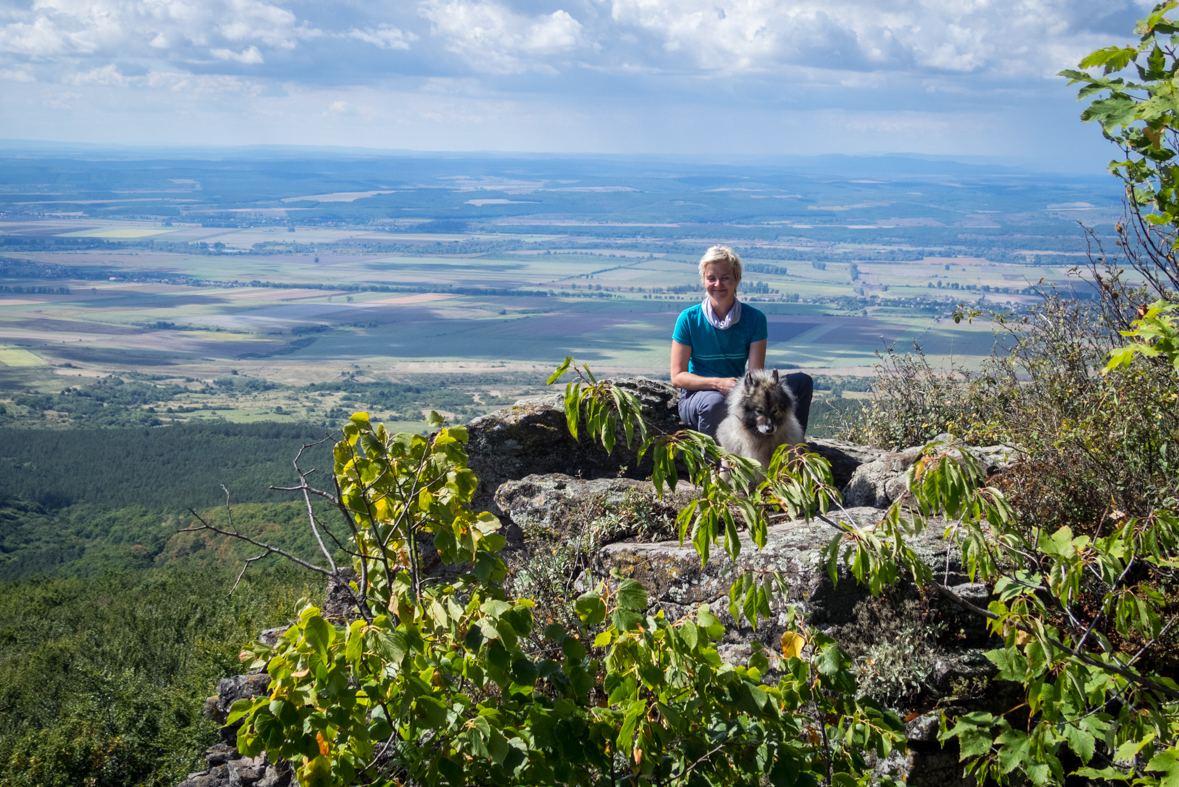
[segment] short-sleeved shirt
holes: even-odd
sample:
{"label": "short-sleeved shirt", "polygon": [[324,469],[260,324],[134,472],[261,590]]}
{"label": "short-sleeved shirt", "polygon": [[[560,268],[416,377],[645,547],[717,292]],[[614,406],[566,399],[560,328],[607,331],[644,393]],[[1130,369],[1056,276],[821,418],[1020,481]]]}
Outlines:
{"label": "short-sleeved shirt", "polygon": [[751,344],[768,338],[767,320],[764,313],[742,302],[740,320],[734,325],[725,330],[716,329],[705,318],[701,303],[684,310],[679,316],[672,337],[674,341],[692,348],[688,372],[705,377],[738,377],[744,374]]}

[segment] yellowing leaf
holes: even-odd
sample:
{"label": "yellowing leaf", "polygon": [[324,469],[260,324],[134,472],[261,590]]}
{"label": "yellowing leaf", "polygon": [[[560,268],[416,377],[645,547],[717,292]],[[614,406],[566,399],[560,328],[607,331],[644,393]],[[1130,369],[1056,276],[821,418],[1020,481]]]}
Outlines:
{"label": "yellowing leaf", "polygon": [[329,756],[330,750],[328,743],[324,739],[321,733],[317,733],[316,738],[320,754],[325,758]]}
{"label": "yellowing leaf", "polygon": [[794,632],[788,631],[783,633],[781,640],[782,651],[786,658],[800,658],[803,647],[808,643],[805,637]]}

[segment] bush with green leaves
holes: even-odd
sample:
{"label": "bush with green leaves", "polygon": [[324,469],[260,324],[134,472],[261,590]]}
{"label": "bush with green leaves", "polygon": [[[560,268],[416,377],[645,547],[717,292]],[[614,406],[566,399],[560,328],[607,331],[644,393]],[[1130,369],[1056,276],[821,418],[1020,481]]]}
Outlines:
{"label": "bush with green leaves", "polygon": [[[464,428],[441,428],[431,437],[389,433],[361,413],[353,416],[335,450],[334,490],[314,489],[302,473],[302,494],[329,498],[338,508],[353,534],[348,549],[360,579],[352,585],[356,614],[351,622],[331,622],[309,604],[273,648],[256,643],[242,655],[256,668],[265,668],[273,679],[268,694],[235,705],[229,720],[243,720],[237,743],[242,753],[290,760],[302,785],[340,785],[353,783],[642,785],[771,783],[777,785],[868,784],[870,751],[882,757],[904,742],[898,717],[857,696],[849,659],[828,637],[797,625],[786,640],[783,657],[756,649],[746,665],[724,663],[715,647],[725,630],[707,605],[676,621],[649,607],[646,591],[634,580],[604,578],[575,601],[575,625],[549,624],[542,634],[553,648],[530,650],[534,602],[506,596],[498,520],[467,507],[477,480],[466,464]],[[660,437],[654,443],[657,483],[676,484],[676,457],[699,469],[693,480],[707,481],[704,495],[682,519],[706,560],[708,546],[720,539],[732,555],[740,548],[730,504],[736,505],[764,544],[764,515],[706,462],[723,455],[709,439],[692,433]],[[615,427],[628,438],[647,433],[634,397],[610,385],[591,383],[569,399],[572,429],[582,422],[608,446]],[[782,476],[762,483],[783,503],[812,509],[830,474],[819,457],[809,456],[781,461]],[[740,600],[752,622],[767,610],[767,585],[740,580]],[[423,545],[429,539],[448,571],[426,572]],[[728,456],[737,480],[751,481],[753,466]]]}
{"label": "bush with green leaves", "polygon": [[[965,767],[981,781],[1060,784],[1071,777],[1157,786],[1179,784],[1179,641],[1179,477],[1174,447],[1179,444],[1179,348],[1173,310],[1179,296],[1176,244],[1177,109],[1173,94],[1178,26],[1171,17],[1178,4],[1159,5],[1138,27],[1139,45],[1098,50],[1080,63],[1105,73],[1065,72],[1093,100],[1083,118],[1097,121],[1125,155],[1110,167],[1127,185],[1127,219],[1117,227],[1120,258],[1108,257],[1095,236],[1089,275],[1100,297],[1086,302],[1047,291],[1044,302],[1019,319],[992,314],[1004,342],[980,375],[939,374],[917,357],[898,365],[876,390],[878,405],[859,431],[887,444],[896,439],[920,443],[934,430],[951,432],[972,443],[1008,442],[1021,453],[1015,466],[986,481],[969,456],[954,457],[938,446],[908,471],[908,491],[873,528],[846,533],[829,547],[830,566],[846,564],[858,580],[877,586],[907,577],[984,618],[1003,646],[988,653],[998,678],[1022,688],[1023,699],[1004,711],[943,715],[941,738],[958,742]],[[949,520],[945,533],[959,545],[971,579],[994,588],[985,609],[957,596],[910,547],[936,513]],[[1112,76],[1129,68],[1138,79]]]}

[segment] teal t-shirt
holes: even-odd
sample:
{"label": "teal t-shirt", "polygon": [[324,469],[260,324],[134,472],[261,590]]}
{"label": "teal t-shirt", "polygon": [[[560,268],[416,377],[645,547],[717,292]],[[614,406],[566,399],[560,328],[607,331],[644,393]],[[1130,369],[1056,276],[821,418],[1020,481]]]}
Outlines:
{"label": "teal t-shirt", "polygon": [[687,309],[680,314],[673,332],[673,341],[692,347],[688,370],[690,373],[706,377],[738,377],[744,374],[750,344],[768,338],[767,320],[764,313],[742,302],[740,321],[724,331],[714,328],[705,318],[701,303]]}

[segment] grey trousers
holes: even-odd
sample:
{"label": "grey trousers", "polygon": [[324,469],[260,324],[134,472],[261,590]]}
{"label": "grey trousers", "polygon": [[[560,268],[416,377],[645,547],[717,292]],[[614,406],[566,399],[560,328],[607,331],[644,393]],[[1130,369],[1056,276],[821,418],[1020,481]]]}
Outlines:
{"label": "grey trousers", "polygon": [[[726,399],[724,395],[715,391],[681,391],[678,409],[681,421],[690,429],[715,437],[719,424],[727,416]],[[784,385],[793,393],[796,403],[795,414],[805,434],[813,395],[813,377],[801,372],[787,375],[783,379]]]}

